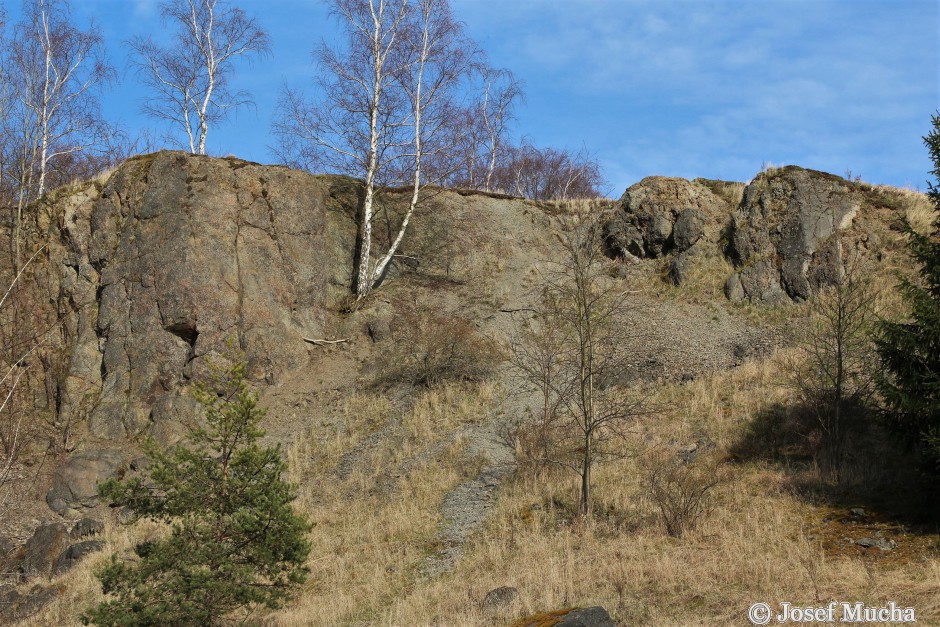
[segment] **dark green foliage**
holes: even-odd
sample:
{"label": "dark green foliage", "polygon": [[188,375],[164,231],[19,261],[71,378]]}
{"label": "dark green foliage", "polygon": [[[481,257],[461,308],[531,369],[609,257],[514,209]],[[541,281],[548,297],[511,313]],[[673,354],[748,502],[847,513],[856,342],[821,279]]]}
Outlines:
{"label": "dark green foliage", "polygon": [[206,427],[191,430],[189,445],[164,450],[148,442],[149,479],[110,480],[100,486],[101,494],[132,509],[136,516],[170,523],[172,531],[165,539],[149,541],[136,546],[137,559],[113,559],[97,574],[109,599],[87,612],[83,622],[105,625],[172,625],[215,624],[234,611],[255,606],[277,607],[288,598],[294,585],[303,582],[309,570],[303,565],[310,548],[305,536],[311,525],[291,509],[295,488],[280,478],[286,468],[279,447],[261,447],[256,440],[263,434],[258,425],[264,414],[257,406],[257,398],[245,383],[245,364],[239,363],[229,368],[215,368],[213,382],[196,388],[195,396],[206,408]]}
{"label": "dark green foliage", "polygon": [[906,300],[910,307],[909,320],[897,322],[886,321],[881,323],[875,340],[886,372],[877,383],[885,402],[889,424],[910,442],[921,447],[936,471],[940,471],[940,113],[932,117],[933,129],[924,139],[935,167],[932,172],[938,183],[929,185],[928,195],[938,212],[931,235],[915,233],[908,224],[904,226],[910,238],[910,253],[919,267],[919,281],[905,283],[903,287]]}

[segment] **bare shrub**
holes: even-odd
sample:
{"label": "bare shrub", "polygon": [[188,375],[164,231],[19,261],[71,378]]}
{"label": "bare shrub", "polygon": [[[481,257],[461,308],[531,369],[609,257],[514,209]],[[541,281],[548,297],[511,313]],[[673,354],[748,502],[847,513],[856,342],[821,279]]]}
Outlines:
{"label": "bare shrub", "polygon": [[877,293],[866,269],[857,259],[848,262],[838,284],[817,294],[811,302],[811,314],[799,347],[799,359],[791,365],[791,382],[798,395],[802,407],[813,419],[815,426],[811,443],[816,460],[827,474],[838,479],[841,472],[849,436],[864,429],[874,391],[873,366],[876,362],[871,333],[876,316],[874,304]]}
{"label": "bare shrub", "polygon": [[397,365],[386,379],[387,383],[403,383],[430,388],[447,381],[461,381],[478,382],[487,378],[501,359],[500,350],[495,341],[480,334],[471,320],[457,315],[433,310],[416,313],[401,320],[395,334],[395,354],[391,362]]}
{"label": "bare shrub", "polygon": [[562,228],[559,239],[565,250],[562,260],[548,267],[538,286],[540,302],[530,319],[518,322],[511,348],[513,365],[520,391],[531,394],[537,405],[528,407],[537,438],[535,452],[541,456],[538,465],[551,464],[567,468],[578,474],[581,486],[580,513],[591,515],[591,472],[598,463],[629,454],[629,431],[640,416],[651,412],[645,401],[645,391],[624,386],[633,371],[628,348],[631,344],[631,328],[625,321],[630,305],[623,285],[609,277],[608,261],[603,252],[602,217],[588,216],[582,219],[558,217]]}
{"label": "bare shrub", "polygon": [[670,455],[651,461],[648,479],[648,495],[658,509],[667,534],[673,537],[680,537],[694,530],[702,519],[714,509],[713,489],[725,481],[725,475],[714,461],[685,461],[673,455]]}
{"label": "bare shrub", "polygon": [[0,513],[5,512],[15,499],[10,490],[24,457],[68,450],[71,425],[62,425],[58,416],[59,397],[57,379],[65,362],[59,335],[62,331],[61,318],[43,303],[43,288],[48,278],[36,266],[46,247],[42,245],[14,275],[10,267],[0,269],[0,319]]}
{"label": "bare shrub", "polygon": [[569,149],[539,148],[524,139],[520,146],[509,149],[507,161],[494,172],[494,188],[533,200],[558,200],[572,198],[595,198],[603,196],[604,178],[599,161],[585,148],[575,152]]}

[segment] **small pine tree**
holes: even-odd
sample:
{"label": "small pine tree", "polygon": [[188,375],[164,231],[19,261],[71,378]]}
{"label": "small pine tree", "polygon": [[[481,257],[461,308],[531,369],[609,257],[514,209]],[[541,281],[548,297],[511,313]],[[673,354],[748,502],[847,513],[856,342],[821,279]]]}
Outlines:
{"label": "small pine tree", "polygon": [[908,440],[921,446],[936,471],[940,471],[940,112],[932,118],[933,129],[924,139],[935,167],[932,172],[938,184],[929,183],[928,195],[938,213],[931,234],[919,234],[906,224],[911,255],[919,266],[920,281],[905,282],[903,286],[905,297],[910,307],[910,319],[900,322],[882,321],[876,336],[876,344],[886,373],[878,381],[878,386],[885,402],[889,424]]}
{"label": "small pine tree", "polygon": [[286,466],[279,447],[263,447],[258,444],[263,413],[245,380],[245,363],[241,361],[228,368],[212,365],[212,384],[196,386],[195,396],[206,409],[205,428],[191,429],[189,445],[163,450],[151,441],[147,446],[150,469],[148,479],[110,480],[100,486],[100,493],[118,504],[130,507],[137,516],[170,523],[171,531],[167,538],[138,544],[134,561],[113,559],[97,575],[108,598],[83,616],[83,622],[104,625],[165,625],[218,624],[226,615],[255,606],[277,607],[290,596],[293,587],[304,581],[309,570],[303,565],[311,547],[304,537],[311,527],[304,517],[293,512],[294,488],[281,478]]}

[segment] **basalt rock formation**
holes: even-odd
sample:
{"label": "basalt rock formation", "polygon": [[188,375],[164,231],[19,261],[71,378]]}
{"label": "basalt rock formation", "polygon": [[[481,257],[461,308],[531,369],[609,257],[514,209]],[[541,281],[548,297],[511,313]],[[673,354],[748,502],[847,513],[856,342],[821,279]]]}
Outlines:
{"label": "basalt rock formation", "polygon": [[630,187],[620,200],[618,209],[606,225],[605,234],[609,255],[620,258],[668,258],[667,276],[676,285],[683,283],[694,265],[704,259],[722,256],[734,267],[725,284],[725,295],[733,302],[747,301],[771,307],[807,300],[820,289],[836,284],[844,274],[846,263],[870,254],[878,258],[887,242],[884,231],[901,218],[905,203],[920,202],[917,194],[877,187],[822,172],[791,166],[763,171],[747,184],[650,176]]}
{"label": "basalt rock formation", "polygon": [[725,203],[702,184],[680,178],[650,176],[627,189],[619,201],[620,209],[606,225],[605,235],[609,251],[616,256],[630,255],[642,258],[658,258],[669,252],[682,253],[691,248],[707,234],[714,236],[717,217],[725,213]]}
{"label": "basalt rock formation", "polygon": [[104,181],[70,195],[53,228],[51,260],[60,271],[59,299],[71,309],[69,358],[61,392],[64,415],[86,412],[92,436],[113,441],[149,431],[162,439],[173,440],[175,426],[198,411],[186,386],[205,361],[197,358],[224,354],[229,341],[246,354],[251,378],[274,383],[282,373],[308,359],[303,336],[319,336],[323,330],[325,305],[332,285],[348,285],[353,225],[336,198],[356,193],[350,180],[339,177],[318,177],[280,167],[262,166],[234,159],[212,159],[175,152],[162,152],[129,160]]}
{"label": "basalt rock formation", "polygon": [[820,288],[837,282],[842,273],[843,251],[839,234],[847,230],[862,205],[851,183],[837,176],[791,166],[758,175],[745,189],[743,200],[731,217],[727,256],[737,269],[726,282],[726,294],[732,301],[749,300],[760,304],[775,305],[807,299]]}

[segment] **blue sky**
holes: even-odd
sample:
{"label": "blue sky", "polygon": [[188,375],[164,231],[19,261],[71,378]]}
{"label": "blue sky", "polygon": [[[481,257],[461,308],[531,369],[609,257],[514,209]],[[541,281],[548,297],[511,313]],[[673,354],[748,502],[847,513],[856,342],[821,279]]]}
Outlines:
{"label": "blue sky", "polygon": [[[940,106],[940,1],[921,0],[452,0],[455,12],[495,65],[510,68],[524,83],[528,100],[517,112],[516,134],[529,136],[536,144],[587,148],[600,160],[609,181],[608,194],[618,197],[627,186],[650,174],[748,180],[765,164],[795,164],[843,175],[848,169],[871,182],[924,188],[931,165],[921,138],[929,129],[931,116]],[[336,39],[336,26],[319,0],[241,0],[238,4],[255,15],[274,39],[272,55],[241,68],[234,85],[251,91],[258,106],[209,131],[209,150],[214,154],[232,154],[255,161],[272,162],[270,121],[281,85],[309,86],[314,71],[310,51],[322,39]],[[155,0],[72,0],[79,23],[93,16],[108,42],[112,60],[124,80],[105,96],[106,114],[133,129],[157,125],[137,112],[143,93],[127,63],[122,41],[135,34],[161,31]],[[13,15],[19,0],[3,0]]]}

